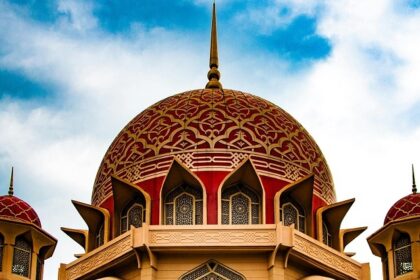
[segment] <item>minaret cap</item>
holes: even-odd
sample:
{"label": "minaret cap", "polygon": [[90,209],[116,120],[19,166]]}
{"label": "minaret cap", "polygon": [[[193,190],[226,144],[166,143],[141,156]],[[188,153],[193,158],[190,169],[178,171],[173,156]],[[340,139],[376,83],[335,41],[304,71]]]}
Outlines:
{"label": "minaret cap", "polygon": [[210,59],[209,64],[210,69],[207,75],[209,81],[206,85],[207,90],[208,89],[222,89],[222,85],[219,81],[221,75],[218,69],[218,55],[217,38],[217,34],[216,11],[216,6],[214,1],[213,3],[212,23],[211,34]]}
{"label": "minaret cap", "polygon": [[414,166],[412,163],[412,190],[413,194],[416,194],[417,192],[416,184],[415,179]]}
{"label": "minaret cap", "polygon": [[8,194],[9,196],[13,196],[14,192],[14,191],[13,187],[14,188],[13,184],[14,178],[14,168],[12,167],[11,171],[10,182]]}

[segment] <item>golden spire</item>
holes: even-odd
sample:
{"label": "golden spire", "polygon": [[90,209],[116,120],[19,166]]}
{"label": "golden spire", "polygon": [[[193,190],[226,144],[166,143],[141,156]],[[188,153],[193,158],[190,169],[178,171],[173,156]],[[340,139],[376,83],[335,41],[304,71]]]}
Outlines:
{"label": "golden spire", "polygon": [[11,170],[10,184],[8,194],[9,196],[13,196],[14,193],[13,186],[14,188],[13,183],[14,176],[13,171],[14,171],[13,166]]}
{"label": "golden spire", "polygon": [[413,194],[416,194],[417,192],[416,184],[415,179],[414,166],[412,163],[412,190]]}
{"label": "golden spire", "polygon": [[209,81],[206,85],[206,88],[211,89],[222,89],[222,85],[219,81],[220,77],[221,76],[219,71],[218,70],[218,58],[217,35],[216,12],[216,6],[214,1],[213,3],[212,23],[211,34],[210,59],[209,65],[210,69],[207,75]]}

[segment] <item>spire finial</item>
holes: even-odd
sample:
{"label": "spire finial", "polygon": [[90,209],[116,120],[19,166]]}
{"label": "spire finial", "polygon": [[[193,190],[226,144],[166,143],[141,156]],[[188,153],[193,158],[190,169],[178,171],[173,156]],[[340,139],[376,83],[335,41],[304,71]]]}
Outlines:
{"label": "spire finial", "polygon": [[9,196],[13,196],[14,192],[13,179],[14,181],[14,168],[12,167],[11,171],[10,184],[8,194]]}
{"label": "spire finial", "polygon": [[415,179],[414,166],[412,163],[412,190],[413,194],[416,194],[417,192],[416,184]]}
{"label": "spire finial", "polygon": [[219,81],[221,75],[218,69],[219,64],[218,59],[217,35],[216,10],[216,6],[214,0],[213,5],[212,22],[211,35],[210,58],[210,60],[209,65],[210,69],[207,75],[209,81],[206,85],[206,88],[211,89],[222,89],[222,85]]}

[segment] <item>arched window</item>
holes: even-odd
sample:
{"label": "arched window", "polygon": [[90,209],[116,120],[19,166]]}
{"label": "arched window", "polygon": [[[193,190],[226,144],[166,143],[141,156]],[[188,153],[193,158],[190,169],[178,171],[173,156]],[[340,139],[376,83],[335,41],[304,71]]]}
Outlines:
{"label": "arched window", "polygon": [[238,273],[219,263],[211,260],[204,264],[185,274],[178,279],[183,280],[238,280],[245,280],[245,278]]}
{"label": "arched window", "polygon": [[104,224],[102,223],[99,228],[96,235],[95,239],[96,243],[96,247],[99,247],[103,245],[104,243]]}
{"label": "arched window", "polygon": [[170,225],[186,225],[203,224],[203,197],[202,193],[194,188],[187,185],[182,185],[175,188],[166,195],[165,200],[165,206],[164,210],[165,214],[165,224]]}
{"label": "arched window", "polygon": [[123,210],[121,214],[121,224],[120,222],[121,230],[120,228],[121,233],[127,232],[130,227],[130,225],[132,225],[137,228],[143,226],[141,225],[145,222],[146,216],[145,203],[144,199],[139,199],[136,201],[128,204]]}
{"label": "arched window", "polygon": [[397,276],[405,274],[413,271],[413,267],[411,249],[411,243],[409,235],[405,233],[400,233],[394,241],[393,245],[394,251],[394,256],[395,272]]}
{"label": "arched window", "polygon": [[25,238],[21,237],[17,237],[15,243],[14,249],[12,269],[12,273],[22,276],[27,277],[29,277],[30,271],[31,257],[32,247],[31,243],[26,240]]}
{"label": "arched window", "polygon": [[304,212],[302,207],[296,203],[292,202],[285,202],[280,209],[280,221],[282,221],[284,226],[289,226],[293,224],[295,225],[295,228],[301,232],[305,233],[305,217]]}
{"label": "arched window", "polygon": [[257,193],[250,188],[243,184],[238,184],[222,189],[222,224],[259,224],[261,220],[261,215],[260,198]]}
{"label": "arched window", "polygon": [[0,235],[0,271],[2,271],[2,267],[3,255],[4,239],[2,235]]}
{"label": "arched window", "polygon": [[327,224],[324,222],[322,223],[323,231],[323,243],[331,247],[332,247],[332,237],[330,233],[329,232]]}

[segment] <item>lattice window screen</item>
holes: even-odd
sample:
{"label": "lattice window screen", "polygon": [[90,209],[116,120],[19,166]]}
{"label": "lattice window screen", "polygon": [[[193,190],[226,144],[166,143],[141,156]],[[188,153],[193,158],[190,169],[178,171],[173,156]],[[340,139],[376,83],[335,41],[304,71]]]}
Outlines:
{"label": "lattice window screen", "polygon": [[242,184],[234,185],[226,188],[222,192],[221,213],[222,224],[259,224],[261,220],[261,210],[260,197],[252,190],[248,187]]}
{"label": "lattice window screen", "polygon": [[192,187],[185,185],[181,185],[168,193],[165,199],[164,212],[165,220],[165,224],[170,225],[184,225],[203,224],[203,197],[202,192]]}
{"label": "lattice window screen", "polygon": [[394,259],[396,275],[400,275],[408,273],[412,271],[413,271],[413,267],[411,249],[411,244],[410,237],[406,234],[402,233],[398,239],[394,242]]}
{"label": "lattice window screen", "polygon": [[294,224],[296,229],[304,233],[305,233],[305,218],[304,213],[303,213],[292,203],[291,202],[287,202],[281,207],[280,212],[280,219],[283,223],[283,225],[288,226]]}
{"label": "lattice window screen", "polygon": [[213,261],[210,261],[203,265],[202,265],[188,273],[180,277],[180,280],[245,280],[245,278],[234,271],[228,268],[217,262]]}
{"label": "lattice window screen", "polygon": [[29,242],[22,238],[18,238],[15,242],[13,258],[12,271],[12,273],[22,276],[27,277],[29,277],[31,260],[31,252],[32,250],[31,245]]}

